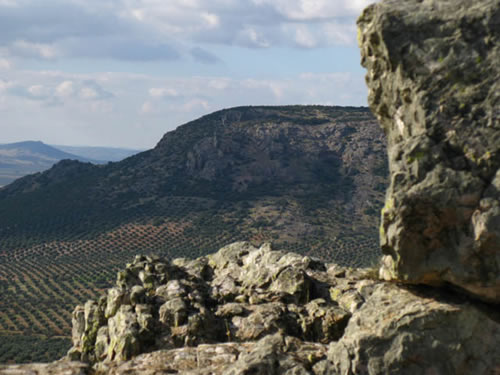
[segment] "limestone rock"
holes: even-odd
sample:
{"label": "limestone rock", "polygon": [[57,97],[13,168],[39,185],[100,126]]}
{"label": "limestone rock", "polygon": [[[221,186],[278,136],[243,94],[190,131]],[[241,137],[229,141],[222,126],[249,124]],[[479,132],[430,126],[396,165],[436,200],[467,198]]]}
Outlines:
{"label": "limestone rock", "polygon": [[[77,307],[74,312],[73,347],[68,354],[69,358],[98,364],[126,361],[141,353],[233,341],[243,343],[254,342],[276,334],[312,341],[324,345],[341,337],[351,313],[330,297],[329,287],[333,282],[334,277],[322,262],[301,255],[271,250],[270,243],[257,248],[247,242],[239,242],[225,247],[214,254],[194,260],[178,259],[171,262],[139,256],[122,271],[118,273],[116,286],[110,289],[98,302],[90,301],[83,307]],[[351,287],[338,281],[339,291],[347,290]]]}
{"label": "limestone rock", "polygon": [[385,206],[382,212],[381,243],[385,255],[381,274],[384,278],[433,285],[450,284],[487,301],[500,302],[500,44],[500,2],[496,0],[407,0],[385,0],[367,8],[358,20],[362,64],[368,71],[366,79],[369,90],[369,104],[387,134],[391,178]]}
{"label": "limestone rock", "polygon": [[195,348],[190,347],[144,354],[124,363],[115,363],[104,364],[98,374],[120,375],[125,374],[129,375],[140,374],[167,374],[172,373],[196,375],[213,375],[276,374],[289,375],[312,374],[311,368],[319,359],[327,357],[327,345],[303,342],[293,337],[276,334],[265,337],[259,341],[242,343],[202,344]]}
{"label": "limestone rock", "polygon": [[36,364],[11,365],[7,366],[0,365],[0,375],[87,375],[89,370],[89,365],[84,363],[79,362],[57,361],[52,363]]}
{"label": "limestone rock", "polygon": [[500,369],[500,315],[494,308],[478,305],[474,306],[468,302],[440,292],[422,289],[406,289],[390,284],[378,284],[366,302],[351,318],[342,338],[337,342],[332,343],[329,348],[326,374],[416,374],[496,374]]}
{"label": "limestone rock", "polygon": [[[97,301],[89,301],[73,311],[73,346],[66,360],[79,360],[88,364],[71,362],[37,365],[0,367],[0,375],[58,373],[129,374],[236,375],[259,374],[294,375],[330,375],[361,374],[380,375],[389,373],[454,375],[460,373],[483,375],[497,374],[500,369],[500,314],[494,307],[462,295],[423,286],[402,286],[375,279],[373,270],[344,268],[292,253],[274,252],[268,243],[258,248],[247,242],[239,242],[225,247],[215,254],[193,260],[177,259],[170,262],[160,259],[138,257],[119,274],[116,285]],[[144,271],[150,274],[150,278],[131,277]]]}

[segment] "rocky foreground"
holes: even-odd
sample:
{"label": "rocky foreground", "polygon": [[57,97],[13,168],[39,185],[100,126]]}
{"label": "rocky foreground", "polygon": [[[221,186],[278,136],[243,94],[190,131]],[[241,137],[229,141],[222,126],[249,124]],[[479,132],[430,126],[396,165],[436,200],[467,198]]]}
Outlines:
{"label": "rocky foreground", "polygon": [[73,313],[73,346],[66,359],[52,364],[15,366],[1,369],[2,374],[46,373],[85,374],[295,374],[371,374],[394,373],[417,374],[496,374],[500,369],[500,313],[493,308],[446,291],[422,287],[410,287],[376,280],[377,269],[347,269],[296,254],[272,251],[269,243],[257,248],[246,242],[238,242],[223,248],[214,254],[194,260],[178,259],[172,261],[151,257],[137,256],[117,278],[116,286],[98,301],[89,301],[83,306],[78,306]]}

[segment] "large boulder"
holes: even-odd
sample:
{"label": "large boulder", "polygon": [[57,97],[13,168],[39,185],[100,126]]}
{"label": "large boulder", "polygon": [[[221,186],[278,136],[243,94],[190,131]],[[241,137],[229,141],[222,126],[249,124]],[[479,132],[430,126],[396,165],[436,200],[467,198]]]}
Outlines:
{"label": "large boulder", "polygon": [[380,228],[381,245],[384,255],[381,277],[407,282],[434,285],[452,285],[486,301],[500,303],[500,25],[500,2],[496,0],[386,0],[366,8],[358,21],[362,64],[368,71],[366,79],[369,90],[369,105],[387,134],[390,172],[390,182]]}
{"label": "large boulder", "polygon": [[367,301],[352,316],[341,340],[330,345],[324,374],[404,374],[408,375],[431,374],[497,374],[500,369],[500,333],[499,314],[494,308],[472,304],[468,301],[442,291],[419,288],[407,289],[390,284],[377,284]]}

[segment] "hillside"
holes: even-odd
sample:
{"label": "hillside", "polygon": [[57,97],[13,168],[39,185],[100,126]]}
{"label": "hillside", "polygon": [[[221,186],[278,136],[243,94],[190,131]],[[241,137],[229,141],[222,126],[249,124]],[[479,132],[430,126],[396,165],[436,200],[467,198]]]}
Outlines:
{"label": "hillside", "polygon": [[5,343],[0,363],[12,359],[25,361],[56,358],[52,354],[21,351],[27,356],[19,358],[16,345],[26,348],[42,347],[45,337],[61,338],[61,347],[69,345],[71,308],[76,304],[97,296],[109,283],[116,271],[124,266],[126,260],[137,253],[153,253],[170,258],[185,257],[192,258],[211,253],[231,241],[246,240],[258,243],[268,240],[277,248],[315,256],[344,265],[368,265],[378,259],[378,213],[383,201],[387,175],[384,137],[368,108],[305,106],[285,107],[242,107],[219,111],[184,125],[164,136],[154,149],[133,156],[121,162],[99,165],[74,161],[62,161],[44,173],[25,177],[0,190],[0,294],[0,331],[8,336],[0,337]]}
{"label": "hillside", "polygon": [[26,175],[43,171],[48,169],[60,160],[69,159],[88,162],[92,160],[87,158],[63,151],[54,147],[45,144],[39,141],[27,141],[7,144],[0,144],[0,186],[7,185],[16,179]]}

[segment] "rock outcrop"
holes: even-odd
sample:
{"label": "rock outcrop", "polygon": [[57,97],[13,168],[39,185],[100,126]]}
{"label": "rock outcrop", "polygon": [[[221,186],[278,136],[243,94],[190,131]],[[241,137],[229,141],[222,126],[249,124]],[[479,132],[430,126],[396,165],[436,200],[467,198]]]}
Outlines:
{"label": "rock outcrop", "polygon": [[272,250],[269,243],[257,248],[246,242],[238,242],[225,247],[214,254],[193,260],[177,259],[172,261],[148,256],[139,256],[118,274],[116,285],[97,301],[89,301],[83,306],[76,306],[73,315],[73,346],[66,361],[59,361],[52,364],[0,367],[0,374],[165,374],[230,375],[259,374],[320,375],[401,373],[408,374],[497,374],[500,368],[500,313],[486,304],[475,302],[449,292],[425,287],[403,286],[376,280],[376,270],[345,268],[300,255]]}
{"label": "rock outcrop", "polygon": [[[236,242],[221,249],[216,253],[192,260],[179,258],[171,261],[151,256],[139,256],[117,275],[116,285],[98,300],[76,307],[73,314],[73,345],[66,360],[44,365],[0,367],[0,374],[92,374],[289,375],[426,374],[453,375],[457,374],[500,375],[500,333],[499,288],[500,206],[499,201],[500,171],[498,107],[499,103],[499,35],[500,1],[481,0],[477,2],[442,0],[387,0],[367,8],[359,20],[363,63],[369,70],[370,103],[388,134],[391,181],[381,227],[382,246],[385,254],[382,269],[350,269],[302,255],[272,250],[269,243],[258,248],[247,242]],[[456,288],[436,288],[447,283]],[[482,66],[470,69],[473,62]],[[379,276],[393,281],[379,280]]]}
{"label": "rock outcrop", "polygon": [[369,89],[369,104],[387,134],[391,178],[380,229],[382,248],[385,255],[381,272],[383,278],[433,285],[450,284],[486,301],[500,303],[500,22],[500,2],[496,0],[471,1],[467,0],[412,0],[406,1],[386,0],[367,8],[358,20],[362,64],[369,70],[366,79]]}
{"label": "rock outcrop", "polygon": [[[178,259],[171,262],[157,258],[137,256],[118,276],[116,286],[98,301],[89,301],[83,306],[76,307],[73,314],[73,347],[69,353],[70,359],[93,363],[109,363],[127,360],[141,353],[157,350],[175,350],[161,356],[175,356],[199,358],[201,351],[224,353],[223,357],[239,359],[239,353],[250,353],[266,344],[256,342],[269,336],[279,335],[270,341],[283,340],[283,345],[295,347],[294,352],[309,345],[312,350],[322,354],[314,357],[316,362],[326,354],[328,343],[341,337],[353,310],[364,298],[352,291],[343,296],[343,292],[352,290],[348,282],[332,282],[333,276],[320,261],[296,254],[272,251],[269,244],[256,248],[246,242],[238,242],[223,248],[217,253],[194,260]],[[331,299],[332,286],[338,284],[335,291],[339,301]],[[219,347],[216,343],[233,343]],[[200,366],[196,362],[185,366]],[[366,281],[368,286],[374,281]]]}

